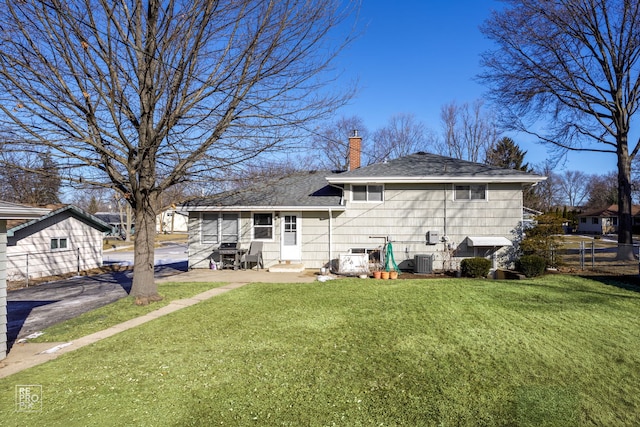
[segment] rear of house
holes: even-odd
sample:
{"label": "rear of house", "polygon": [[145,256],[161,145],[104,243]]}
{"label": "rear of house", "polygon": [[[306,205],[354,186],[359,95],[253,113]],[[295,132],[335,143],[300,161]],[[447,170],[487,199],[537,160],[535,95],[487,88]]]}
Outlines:
{"label": "rear of house", "polygon": [[522,224],[523,218],[522,193],[523,185],[532,185],[546,178],[518,171],[501,169],[425,153],[417,154],[341,173],[326,171],[296,174],[273,181],[259,183],[240,190],[194,201],[182,207],[189,212],[189,268],[209,268],[215,250],[222,242],[237,242],[245,248],[254,240],[263,241],[263,257],[267,267],[288,261],[303,264],[305,268],[340,267],[341,259],[348,259],[350,254],[368,253],[374,263],[381,258],[381,253],[391,242],[394,258],[400,269],[414,270],[416,260],[425,261],[433,270],[457,270],[460,259],[472,256],[491,256],[499,263],[499,256],[507,253]]}

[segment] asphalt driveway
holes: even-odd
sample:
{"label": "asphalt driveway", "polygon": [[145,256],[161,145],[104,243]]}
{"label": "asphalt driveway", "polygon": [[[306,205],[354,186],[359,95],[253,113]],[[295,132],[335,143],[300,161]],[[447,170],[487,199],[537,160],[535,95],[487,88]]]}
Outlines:
{"label": "asphalt driveway", "polygon": [[[7,295],[7,344],[9,349],[18,340],[52,325],[75,317],[83,313],[105,305],[127,296],[131,288],[133,273],[131,270],[90,276],[77,277],[43,284],[37,286],[11,291]],[[155,278],[162,278],[175,275],[187,271],[187,261],[182,261],[169,264],[162,264],[155,267]]]}

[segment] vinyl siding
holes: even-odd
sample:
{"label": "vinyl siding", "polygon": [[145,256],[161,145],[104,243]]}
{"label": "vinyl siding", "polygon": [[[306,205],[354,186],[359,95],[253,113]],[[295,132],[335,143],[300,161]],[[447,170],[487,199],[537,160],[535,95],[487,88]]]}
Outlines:
{"label": "vinyl siding", "polygon": [[0,360],[6,358],[7,348],[7,297],[6,274],[6,269],[7,265],[6,260],[6,220],[0,220]]}
{"label": "vinyl siding", "polygon": [[[303,211],[301,215],[302,237],[302,260],[306,268],[319,268],[328,264],[330,252],[333,259],[356,248],[375,249],[384,247],[384,237],[389,236],[393,242],[395,261],[403,268],[412,268],[415,254],[434,254],[434,268],[441,269],[451,256],[448,246],[456,250],[454,257],[459,259],[476,254],[476,249],[466,247],[466,236],[500,236],[512,239],[514,231],[522,221],[522,189],[520,184],[488,184],[486,200],[454,200],[454,193],[452,184],[385,184],[383,202],[352,202],[349,187],[345,190],[346,210],[333,212],[333,219],[329,222],[329,213]],[[208,258],[216,245],[205,245],[200,242],[200,214],[191,211],[189,221],[189,268],[208,268]],[[279,262],[280,246],[280,219],[274,221],[274,240],[264,244],[263,255],[266,267]],[[251,212],[242,212],[241,217],[241,241],[247,248],[251,240]],[[426,232],[437,232],[441,239],[447,231],[448,242],[440,241],[434,245],[426,245]],[[330,232],[333,248],[330,248]]]}
{"label": "vinyl siding", "polygon": [[[18,230],[14,236],[10,238],[7,253],[8,260],[7,273],[8,280],[24,280],[28,277],[33,278],[66,273],[95,268],[103,265],[103,233],[84,222],[72,216],[67,211],[60,214],[46,219],[24,229]],[[67,238],[67,249],[51,250],[51,239]]]}

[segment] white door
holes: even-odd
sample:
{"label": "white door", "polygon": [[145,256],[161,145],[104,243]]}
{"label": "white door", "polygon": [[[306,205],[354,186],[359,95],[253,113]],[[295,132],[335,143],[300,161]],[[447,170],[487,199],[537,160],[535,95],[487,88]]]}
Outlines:
{"label": "white door", "polygon": [[301,218],[299,213],[281,213],[281,259],[285,261],[301,261]]}

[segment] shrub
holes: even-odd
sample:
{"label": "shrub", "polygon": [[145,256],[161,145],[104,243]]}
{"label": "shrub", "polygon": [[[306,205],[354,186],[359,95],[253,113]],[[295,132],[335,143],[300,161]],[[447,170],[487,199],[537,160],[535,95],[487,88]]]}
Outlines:
{"label": "shrub", "polygon": [[547,261],[543,257],[536,255],[524,255],[516,261],[516,269],[521,272],[528,277],[535,277],[543,275],[546,267]]}
{"label": "shrub", "polygon": [[490,271],[491,265],[491,261],[488,259],[480,257],[476,257],[474,258],[466,258],[461,261],[461,272],[463,276],[468,277],[475,277],[473,278],[486,277]]}

